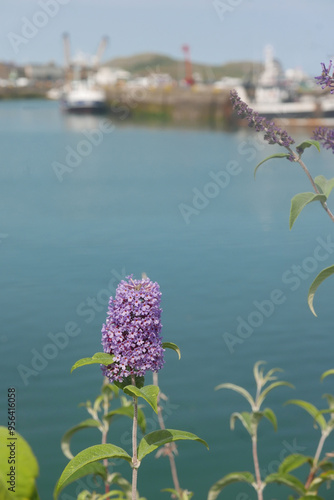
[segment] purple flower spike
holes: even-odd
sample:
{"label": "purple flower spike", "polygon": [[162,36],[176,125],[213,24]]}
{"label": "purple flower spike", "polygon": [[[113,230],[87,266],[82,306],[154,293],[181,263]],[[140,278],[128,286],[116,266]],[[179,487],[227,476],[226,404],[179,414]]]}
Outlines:
{"label": "purple flower spike", "polygon": [[326,127],[319,127],[313,131],[313,136],[312,138],[319,141],[325,149],[331,149],[334,154],[334,129],[330,129]]}
{"label": "purple flower spike", "polygon": [[147,371],[157,371],[164,365],[161,331],[161,310],[160,306],[161,294],[158,283],[154,283],[147,278],[140,280],[135,280],[131,274],[126,279],[121,281],[117,288],[115,298],[110,297],[107,320],[102,329],[102,343],[104,352],[114,355],[114,363],[110,368],[102,367],[104,373],[110,381],[123,382],[123,379],[132,375],[143,377]]}
{"label": "purple flower spike", "polygon": [[287,132],[276,126],[274,122],[267,121],[264,117],[259,116],[259,114],[248,106],[245,102],[243,102],[236,91],[232,90],[230,93],[230,97],[233,107],[241,118],[246,118],[250,127],[254,127],[256,132],[264,132],[264,139],[270,144],[277,144],[287,148],[295,142],[288,134]]}
{"label": "purple flower spike", "polygon": [[334,69],[331,75],[332,61],[331,59],[328,66],[328,68],[326,68],[325,64],[321,63],[322,68],[322,72],[320,76],[314,78],[317,80],[317,84],[321,85],[322,89],[324,89],[327,87],[331,88],[330,93],[334,93]]}

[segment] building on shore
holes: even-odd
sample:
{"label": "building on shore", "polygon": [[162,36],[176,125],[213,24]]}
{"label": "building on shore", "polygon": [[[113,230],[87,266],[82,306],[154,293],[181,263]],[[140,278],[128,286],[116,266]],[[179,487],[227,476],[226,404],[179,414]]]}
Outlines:
{"label": "building on shore", "polygon": [[35,81],[55,81],[59,80],[64,79],[64,69],[52,62],[45,64],[29,64],[24,67],[25,76],[30,80]]}

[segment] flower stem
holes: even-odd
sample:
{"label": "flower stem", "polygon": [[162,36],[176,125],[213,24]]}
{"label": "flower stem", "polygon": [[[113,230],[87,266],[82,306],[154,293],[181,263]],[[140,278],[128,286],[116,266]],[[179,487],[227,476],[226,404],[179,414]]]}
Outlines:
{"label": "flower stem", "polygon": [[305,485],[305,489],[307,490],[313,480],[318,467],[318,462],[324,445],[325,441],[328,436],[328,432],[327,431],[323,431],[320,438],[316,452],[314,457],[313,464],[306,482]]}
{"label": "flower stem", "polygon": [[[170,463],[172,478],[175,489],[180,495],[182,491],[180,487],[177,471],[174,454],[173,455],[173,450],[177,450],[176,449],[175,443],[169,443],[165,445],[166,453],[168,456]],[[160,397],[160,392],[159,390],[158,399],[158,419],[160,427],[163,431],[165,428],[164,420],[163,418],[161,406],[159,405]],[[158,387],[158,373],[153,371],[153,384]]]}
{"label": "flower stem", "polygon": [[[102,444],[106,444],[107,442],[107,438],[109,429],[109,425],[106,420],[103,422],[102,439]],[[103,406],[103,412],[104,416],[108,413],[109,409],[109,400],[107,395],[104,395]],[[107,479],[105,482],[105,493],[107,494],[110,490],[110,486]],[[103,459],[103,464],[106,470],[108,476],[108,459]],[[104,384],[108,383],[108,382],[107,378],[104,378]]]}
{"label": "flower stem", "polygon": [[[295,159],[296,162],[299,163],[309,179],[316,194],[321,194],[318,189],[308,169],[304,163],[301,159],[291,148],[287,148],[288,150],[292,155]],[[334,222],[334,215],[328,207],[326,202],[321,202],[322,205],[324,209],[333,222]]]}
{"label": "flower stem", "polygon": [[[107,442],[107,438],[108,430],[104,430],[102,434],[102,444],[106,444]],[[103,464],[108,474],[108,459],[104,459],[103,462]],[[105,484],[105,493],[107,493],[110,491],[110,487],[106,479]]]}
{"label": "flower stem", "polygon": [[252,438],[252,448],[254,465],[256,478],[257,488],[256,487],[258,498],[258,500],[263,500],[263,485],[262,483],[260,471],[258,458],[257,447],[257,430],[256,430],[254,435]]}
{"label": "flower stem", "polygon": [[[132,500],[136,500],[137,496],[137,485],[138,467],[139,467],[137,455],[137,428],[138,412],[138,408],[137,397],[135,396],[133,397],[134,411],[133,421],[132,438],[132,452],[133,450],[132,459]],[[135,376],[131,374],[131,382],[134,387],[135,385]]]}

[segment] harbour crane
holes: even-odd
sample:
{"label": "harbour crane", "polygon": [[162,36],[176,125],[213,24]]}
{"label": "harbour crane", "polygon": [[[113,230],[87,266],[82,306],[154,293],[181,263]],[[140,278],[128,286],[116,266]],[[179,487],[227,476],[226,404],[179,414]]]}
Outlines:
{"label": "harbour crane", "polygon": [[[75,63],[75,73],[80,74],[80,79],[85,79],[90,72],[96,72],[99,66],[102,57],[108,43],[109,38],[105,35],[100,42],[97,49],[96,53],[91,60],[89,65],[83,55],[82,60]],[[68,82],[72,80],[74,71],[73,64],[71,60],[70,39],[68,33],[64,33],[63,36],[64,56],[65,66],[65,80]]]}
{"label": "harbour crane", "polygon": [[104,36],[101,40],[96,53],[93,59],[93,66],[94,70],[97,70],[98,68],[104,52],[107,46],[109,41],[109,37],[108,36]]}

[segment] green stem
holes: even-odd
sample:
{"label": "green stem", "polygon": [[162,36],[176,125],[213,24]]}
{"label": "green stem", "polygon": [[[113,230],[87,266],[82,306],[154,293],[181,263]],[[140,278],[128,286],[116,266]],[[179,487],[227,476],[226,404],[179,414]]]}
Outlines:
{"label": "green stem", "polygon": [[254,411],[259,411],[260,409],[260,405],[258,404],[258,400],[260,396],[262,387],[261,383],[257,379],[256,384],[257,382],[257,388],[255,400],[255,407],[251,409]]}
{"label": "green stem", "polygon": [[[165,447],[170,463],[172,478],[175,490],[180,494],[182,493],[179,482],[173,449],[176,449],[175,443],[169,443],[165,445]],[[160,427],[163,431],[165,428],[165,426],[163,418],[161,406],[159,405],[160,397],[160,392],[159,390],[158,399],[158,419]],[[158,373],[153,371],[153,384],[158,387]]]}
{"label": "green stem", "polygon": [[[103,421],[103,425],[104,425],[102,433],[102,444],[106,444],[107,442],[107,438],[109,427],[108,423],[105,421]],[[104,397],[103,408],[103,412],[105,416],[108,413],[109,409],[109,403],[108,396],[105,395]],[[105,493],[107,494],[110,490],[110,486],[108,482],[108,477],[105,482]],[[103,464],[106,470],[108,476],[108,459],[103,459]]]}
{"label": "green stem", "polygon": [[327,431],[323,431],[320,438],[313,462],[313,465],[310,471],[309,475],[305,484],[306,491],[309,487],[314,478],[316,472],[318,468],[318,464],[319,460],[325,441],[327,438],[329,434]]}
{"label": "green stem", "polygon": [[[104,430],[102,434],[102,444],[106,444],[107,442],[107,436],[108,430]],[[108,474],[108,459],[104,459],[103,462],[103,464],[106,470],[107,474]],[[105,493],[107,493],[110,491],[110,487],[108,483],[108,480],[106,480],[105,483]]]}
{"label": "green stem", "polygon": [[[138,410],[137,397],[133,396],[134,412],[133,422],[132,437],[132,452],[133,450],[132,459],[132,500],[136,500],[137,496],[137,485],[138,467],[139,467],[137,455],[137,432]],[[134,387],[135,385],[135,376],[131,374],[131,382]]]}
{"label": "green stem", "polygon": [[254,465],[256,480],[257,486],[256,491],[257,489],[258,500],[263,500],[263,485],[262,483],[260,471],[258,458],[257,447],[257,431],[256,429],[254,436],[252,436],[252,449]]}
{"label": "green stem", "polygon": [[[105,420],[103,420],[102,440],[102,444],[107,444],[109,428],[109,423]],[[108,395],[104,393],[103,402],[103,415],[107,415],[109,411],[110,404]],[[108,482],[108,467],[109,463],[107,458],[103,459],[103,464],[106,470],[107,475],[107,479],[104,483],[106,493],[109,493],[110,489],[110,485]],[[105,385],[109,383],[109,381],[105,376],[104,379],[103,385]]]}
{"label": "green stem", "polygon": [[[314,190],[316,194],[321,194],[318,189],[308,169],[298,154],[294,152],[291,148],[287,148],[290,153],[294,158],[296,162],[298,162],[306,174],[311,183]],[[333,222],[334,222],[334,215],[328,207],[326,202],[321,202],[322,205],[324,209]]]}

